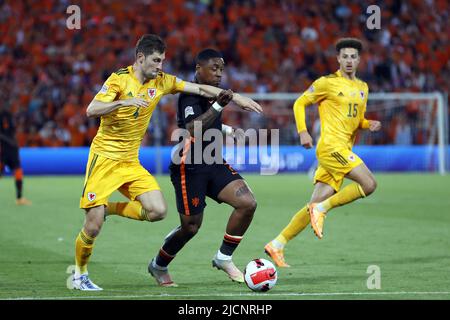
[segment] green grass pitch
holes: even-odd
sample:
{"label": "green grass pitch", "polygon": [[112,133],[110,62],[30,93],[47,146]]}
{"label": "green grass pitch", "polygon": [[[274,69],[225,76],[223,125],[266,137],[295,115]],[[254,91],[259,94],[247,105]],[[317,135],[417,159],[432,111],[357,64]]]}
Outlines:
{"label": "green grass pitch", "polygon": [[[85,216],[78,206],[84,177],[25,177],[25,194],[34,204],[29,207],[16,207],[14,200],[14,181],[9,177],[0,179],[0,299],[42,298],[47,299],[267,299],[450,299],[450,176],[411,174],[376,174],[379,189],[371,196],[330,212],[325,224],[325,236],[323,240],[317,240],[309,227],[288,245],[285,258],[293,266],[288,269],[278,269],[278,284],[268,293],[253,293],[243,284],[232,283],[221,271],[211,268],[211,259],[220,245],[231,208],[208,200],[203,225],[196,237],[187,244],[170,266],[172,277],[179,284],[179,288],[160,288],[146,272],[148,260],[156,254],[166,234],[179,223],[172,186],[167,176],[157,177],[170,208],[167,219],[156,223],[140,222],[113,216],[107,220],[96,243],[89,267],[91,278],[105,290],[97,294],[68,290],[65,283],[69,276],[66,272],[74,262],[74,240],[82,225]],[[266,258],[263,248],[289,221],[293,214],[308,201],[313,187],[306,175],[284,175],[268,176],[244,175],[258,199],[258,207],[252,224],[234,255],[234,261],[241,269],[253,258]],[[381,275],[381,289],[367,289],[370,265],[379,266]],[[111,198],[118,200],[124,198],[118,193]]]}

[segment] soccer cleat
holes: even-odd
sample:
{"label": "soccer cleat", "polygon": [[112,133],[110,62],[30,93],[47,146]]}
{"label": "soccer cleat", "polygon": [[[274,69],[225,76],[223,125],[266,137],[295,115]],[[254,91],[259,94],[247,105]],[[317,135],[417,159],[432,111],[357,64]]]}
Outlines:
{"label": "soccer cleat", "polygon": [[290,265],[285,262],[284,254],[284,250],[275,248],[271,243],[270,241],[264,248],[265,249],[265,253],[271,258],[278,267],[290,267]]}
{"label": "soccer cleat", "polygon": [[87,274],[84,274],[77,278],[74,277],[72,281],[73,287],[75,289],[83,291],[99,291],[103,290],[103,289],[92,282],[89,278]]}
{"label": "soccer cleat", "polygon": [[215,255],[212,261],[212,266],[216,268],[225,272],[231,280],[236,282],[243,283],[244,281],[244,276],[242,272],[236,267],[232,261],[233,260],[221,260],[216,257]]}
{"label": "soccer cleat", "polygon": [[315,235],[320,239],[324,238],[323,237],[323,227],[324,221],[326,217],[326,213],[324,212],[319,211],[317,207],[317,203],[312,203],[308,205],[308,209],[310,216],[311,223],[311,227],[313,228]]}
{"label": "soccer cleat", "polygon": [[154,259],[152,259],[149,264],[148,267],[148,271],[155,279],[158,284],[159,285],[165,287],[178,287],[178,285],[172,281],[172,280],[168,272],[168,271],[167,267],[163,269],[159,269],[157,268],[153,265]]}
{"label": "soccer cleat", "polygon": [[16,199],[16,205],[30,205],[33,203],[27,199],[22,197],[23,198],[20,198]]}

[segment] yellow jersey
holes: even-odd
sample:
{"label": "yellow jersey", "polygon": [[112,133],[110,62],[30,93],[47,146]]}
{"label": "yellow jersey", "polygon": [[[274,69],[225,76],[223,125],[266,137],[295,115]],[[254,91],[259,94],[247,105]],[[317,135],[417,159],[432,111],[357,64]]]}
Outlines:
{"label": "yellow jersey", "polygon": [[306,130],[304,107],[313,104],[318,103],[318,107],[321,127],[321,135],[317,147],[318,150],[352,149],[358,128],[368,128],[369,123],[364,117],[368,96],[368,87],[367,83],[356,78],[352,80],[343,77],[339,69],[336,73],[321,77],[315,81],[313,83],[294,104],[294,109],[298,132]]}
{"label": "yellow jersey", "polygon": [[149,107],[142,107],[132,106],[119,108],[108,114],[101,116],[101,122],[97,133],[91,145],[91,151],[95,153],[114,160],[134,161],[138,160],[139,148],[142,140],[147,129],[153,112],[161,98],[167,94],[174,94],[183,90],[185,82],[172,75],[161,72],[156,78],[141,84],[134,74],[132,66],[128,66],[117,71],[111,74],[94,98],[96,100],[103,102],[109,102],[120,100],[135,98],[143,98],[149,102]]}

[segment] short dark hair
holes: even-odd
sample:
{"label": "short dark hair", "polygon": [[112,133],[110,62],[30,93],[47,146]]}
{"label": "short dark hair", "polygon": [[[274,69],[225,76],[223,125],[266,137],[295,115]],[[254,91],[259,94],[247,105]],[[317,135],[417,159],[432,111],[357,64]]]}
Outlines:
{"label": "short dark hair", "polygon": [[203,50],[198,53],[195,60],[197,64],[205,62],[213,58],[223,58],[222,54],[218,51],[214,49],[208,48]]}
{"label": "short dark hair", "polygon": [[360,54],[363,48],[362,42],[358,39],[354,38],[342,38],[338,40],[336,44],[336,51],[339,55],[341,49],[346,48],[353,48],[357,50],[358,52],[358,54]]}
{"label": "short dark hair", "polygon": [[152,34],[144,34],[138,41],[136,45],[135,52],[136,57],[139,52],[141,52],[146,56],[153,54],[156,51],[160,53],[164,53],[166,49],[166,46],[164,42],[159,36]]}

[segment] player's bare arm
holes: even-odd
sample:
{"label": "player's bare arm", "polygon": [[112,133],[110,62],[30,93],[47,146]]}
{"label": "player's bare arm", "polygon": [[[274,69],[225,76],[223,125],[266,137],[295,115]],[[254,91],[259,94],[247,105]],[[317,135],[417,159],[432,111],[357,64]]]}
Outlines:
{"label": "player's bare arm", "polygon": [[121,107],[128,107],[132,106],[141,107],[147,107],[149,102],[144,99],[140,98],[134,98],[130,99],[119,100],[110,102],[105,102],[99,101],[94,99],[89,105],[87,109],[86,113],[88,117],[97,117],[105,115],[110,113]]}
{"label": "player's bare arm", "polygon": [[[210,128],[216,118],[219,116],[220,112],[213,106],[204,113],[198,117],[186,124],[186,128],[190,133],[192,137],[194,134],[194,122],[201,122],[203,130]],[[217,97],[217,102],[221,108],[225,107],[231,100],[233,97],[233,92],[230,90],[222,90]]]}
{"label": "player's bare arm", "polygon": [[[196,94],[204,97],[211,98],[216,98],[221,93],[222,89],[212,86],[203,84],[199,84],[190,82],[186,82],[184,87],[183,92],[187,93]],[[232,101],[236,103],[240,107],[244,110],[249,111],[253,111],[259,113],[263,111],[261,106],[250,98],[241,95],[234,92]]]}

